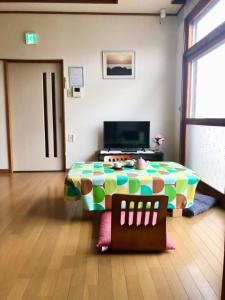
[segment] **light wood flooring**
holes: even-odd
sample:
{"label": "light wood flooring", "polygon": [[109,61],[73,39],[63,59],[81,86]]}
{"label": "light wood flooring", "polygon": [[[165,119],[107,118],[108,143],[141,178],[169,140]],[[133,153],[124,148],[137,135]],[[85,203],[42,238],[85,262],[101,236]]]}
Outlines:
{"label": "light wood flooring", "polygon": [[217,207],[210,210],[203,214],[191,219],[183,218],[168,218],[168,230],[171,238],[176,246],[176,250],[167,253],[157,254],[98,254],[95,249],[98,216],[92,217],[83,216],[80,202],[64,204],[63,195],[64,173],[17,173],[12,175],[0,174],[0,300],[9,299],[15,300],[20,299],[26,300],[45,299],[59,300],[68,299],[72,300],[93,299],[113,299],[117,300],[130,299],[176,299],[180,300],[191,299],[219,299],[221,291],[223,253],[224,245],[225,211]]}

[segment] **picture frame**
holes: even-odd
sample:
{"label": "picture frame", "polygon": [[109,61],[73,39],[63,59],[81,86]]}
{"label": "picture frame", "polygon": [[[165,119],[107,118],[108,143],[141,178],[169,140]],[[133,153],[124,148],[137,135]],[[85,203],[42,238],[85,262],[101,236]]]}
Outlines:
{"label": "picture frame", "polygon": [[103,78],[105,79],[135,79],[135,51],[112,51],[106,50],[102,52],[102,56]]}

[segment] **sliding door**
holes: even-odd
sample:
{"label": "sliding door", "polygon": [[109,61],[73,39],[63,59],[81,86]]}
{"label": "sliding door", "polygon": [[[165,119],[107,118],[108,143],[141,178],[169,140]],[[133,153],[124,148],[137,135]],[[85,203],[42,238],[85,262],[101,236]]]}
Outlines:
{"label": "sliding door", "polygon": [[55,170],[63,170],[63,149],[62,126],[62,85],[60,68],[60,64],[56,63],[9,63],[8,66],[9,89],[11,106],[12,128],[12,137],[13,171],[32,171]]}

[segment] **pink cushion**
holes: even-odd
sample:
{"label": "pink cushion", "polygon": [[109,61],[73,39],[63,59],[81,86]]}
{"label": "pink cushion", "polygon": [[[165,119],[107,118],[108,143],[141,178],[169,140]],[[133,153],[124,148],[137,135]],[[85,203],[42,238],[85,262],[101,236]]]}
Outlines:
{"label": "pink cushion", "polygon": [[[98,249],[103,250],[110,248],[111,244],[111,212],[103,212],[101,216],[98,241],[96,245]],[[167,233],[166,240],[166,250],[174,250],[175,248],[174,244],[172,242]],[[141,221],[141,212],[137,214],[137,224],[140,225]],[[121,217],[121,223],[124,224],[125,218],[125,212],[122,212]],[[157,223],[156,222],[157,217],[157,213],[154,213],[153,218],[153,224]],[[129,224],[132,223],[132,211],[129,215]]]}

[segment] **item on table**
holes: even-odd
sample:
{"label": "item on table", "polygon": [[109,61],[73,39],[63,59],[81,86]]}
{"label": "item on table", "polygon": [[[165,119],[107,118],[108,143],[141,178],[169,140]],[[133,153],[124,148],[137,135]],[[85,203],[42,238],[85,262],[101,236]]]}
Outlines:
{"label": "item on table", "polygon": [[152,139],[155,145],[155,151],[159,151],[159,149],[160,145],[161,145],[165,142],[165,138],[160,134],[156,134],[154,138]]}
{"label": "item on table", "polygon": [[117,161],[113,163],[113,167],[118,169],[122,168],[122,162],[118,161]]}
{"label": "item on table", "polygon": [[139,158],[138,158],[135,165],[137,169],[141,169],[139,170],[145,169],[146,165],[147,167],[147,162],[141,157]]}
{"label": "item on table", "polygon": [[125,163],[126,166],[129,167],[133,167],[135,162],[133,161],[135,160],[126,160]]}

